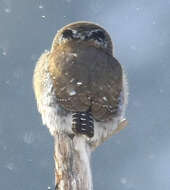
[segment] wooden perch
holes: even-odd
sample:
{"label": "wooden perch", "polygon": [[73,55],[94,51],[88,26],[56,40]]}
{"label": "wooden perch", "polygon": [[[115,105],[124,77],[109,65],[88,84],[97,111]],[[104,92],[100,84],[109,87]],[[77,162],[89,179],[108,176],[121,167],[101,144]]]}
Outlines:
{"label": "wooden perch", "polygon": [[86,138],[82,138],[82,136],[69,136],[68,134],[64,133],[58,133],[54,136],[55,146],[55,152],[54,156],[55,166],[55,190],[92,190],[93,188],[91,173],[90,162],[90,156],[92,151],[98,146],[99,146],[110,137],[114,134],[118,132],[122,129],[127,125],[127,121],[126,120],[122,120],[119,124],[117,129],[110,131],[110,132],[108,136],[101,136],[101,138],[96,141],[90,141],[92,140]]}

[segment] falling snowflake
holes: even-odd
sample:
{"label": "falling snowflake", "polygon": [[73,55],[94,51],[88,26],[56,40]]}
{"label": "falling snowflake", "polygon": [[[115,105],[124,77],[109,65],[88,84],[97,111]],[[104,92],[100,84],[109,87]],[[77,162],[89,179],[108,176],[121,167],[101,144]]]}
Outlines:
{"label": "falling snowflake", "polygon": [[39,9],[43,9],[44,7],[44,6],[40,4],[38,7]]}
{"label": "falling snowflake", "polygon": [[47,17],[44,15],[41,16],[42,19],[46,19]]}
{"label": "falling snowflake", "polygon": [[66,0],[67,3],[69,3],[73,0]]}
{"label": "falling snowflake", "polygon": [[28,144],[32,144],[34,140],[34,136],[33,136],[32,132],[28,132],[26,133],[25,134],[23,138],[24,142],[24,143]]}
{"label": "falling snowflake", "polygon": [[152,24],[155,25],[156,23],[156,21],[153,21]]}
{"label": "falling snowflake", "polygon": [[15,167],[14,163],[11,162],[7,164],[6,165],[5,167],[11,171],[15,168]]}
{"label": "falling snowflake", "polygon": [[131,50],[136,51],[136,49],[137,49],[135,45],[131,45],[130,48]]}
{"label": "falling snowflake", "polygon": [[7,55],[7,51],[4,49],[3,48],[2,55],[5,56]]}
{"label": "falling snowflake", "polygon": [[11,13],[11,9],[7,8],[6,8],[3,10],[7,13]]}
{"label": "falling snowflake", "polygon": [[148,159],[153,160],[155,157],[156,156],[152,153],[151,152],[148,156]]}
{"label": "falling snowflake", "polygon": [[123,184],[127,184],[127,179],[124,177],[123,176],[120,180],[120,183]]}

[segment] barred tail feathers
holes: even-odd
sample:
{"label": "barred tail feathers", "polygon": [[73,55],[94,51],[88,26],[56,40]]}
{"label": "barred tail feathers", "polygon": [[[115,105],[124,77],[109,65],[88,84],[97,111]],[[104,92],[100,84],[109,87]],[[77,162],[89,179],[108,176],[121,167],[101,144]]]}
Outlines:
{"label": "barred tail feathers", "polygon": [[72,129],[75,133],[79,134],[83,134],[91,138],[92,137],[94,136],[94,121],[92,115],[90,111],[86,111],[88,112],[76,112],[72,113]]}

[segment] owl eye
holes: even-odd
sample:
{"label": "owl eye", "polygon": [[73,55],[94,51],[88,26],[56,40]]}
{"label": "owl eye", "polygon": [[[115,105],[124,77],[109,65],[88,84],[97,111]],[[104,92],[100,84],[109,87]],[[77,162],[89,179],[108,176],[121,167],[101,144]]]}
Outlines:
{"label": "owl eye", "polygon": [[96,31],[92,33],[91,38],[99,41],[104,41],[105,39],[105,35],[103,31]]}
{"label": "owl eye", "polygon": [[62,36],[63,34],[63,38],[68,38],[66,39],[73,38],[73,31],[68,29],[64,31],[63,30]]}

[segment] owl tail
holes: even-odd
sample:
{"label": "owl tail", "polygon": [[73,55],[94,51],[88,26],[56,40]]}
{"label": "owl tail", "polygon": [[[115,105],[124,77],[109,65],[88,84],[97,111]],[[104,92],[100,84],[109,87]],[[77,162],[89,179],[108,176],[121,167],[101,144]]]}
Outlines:
{"label": "owl tail", "polygon": [[79,134],[83,134],[91,138],[92,136],[93,138],[94,132],[94,121],[92,116],[91,111],[88,111],[84,112],[76,112],[72,113],[72,129],[75,133]]}

